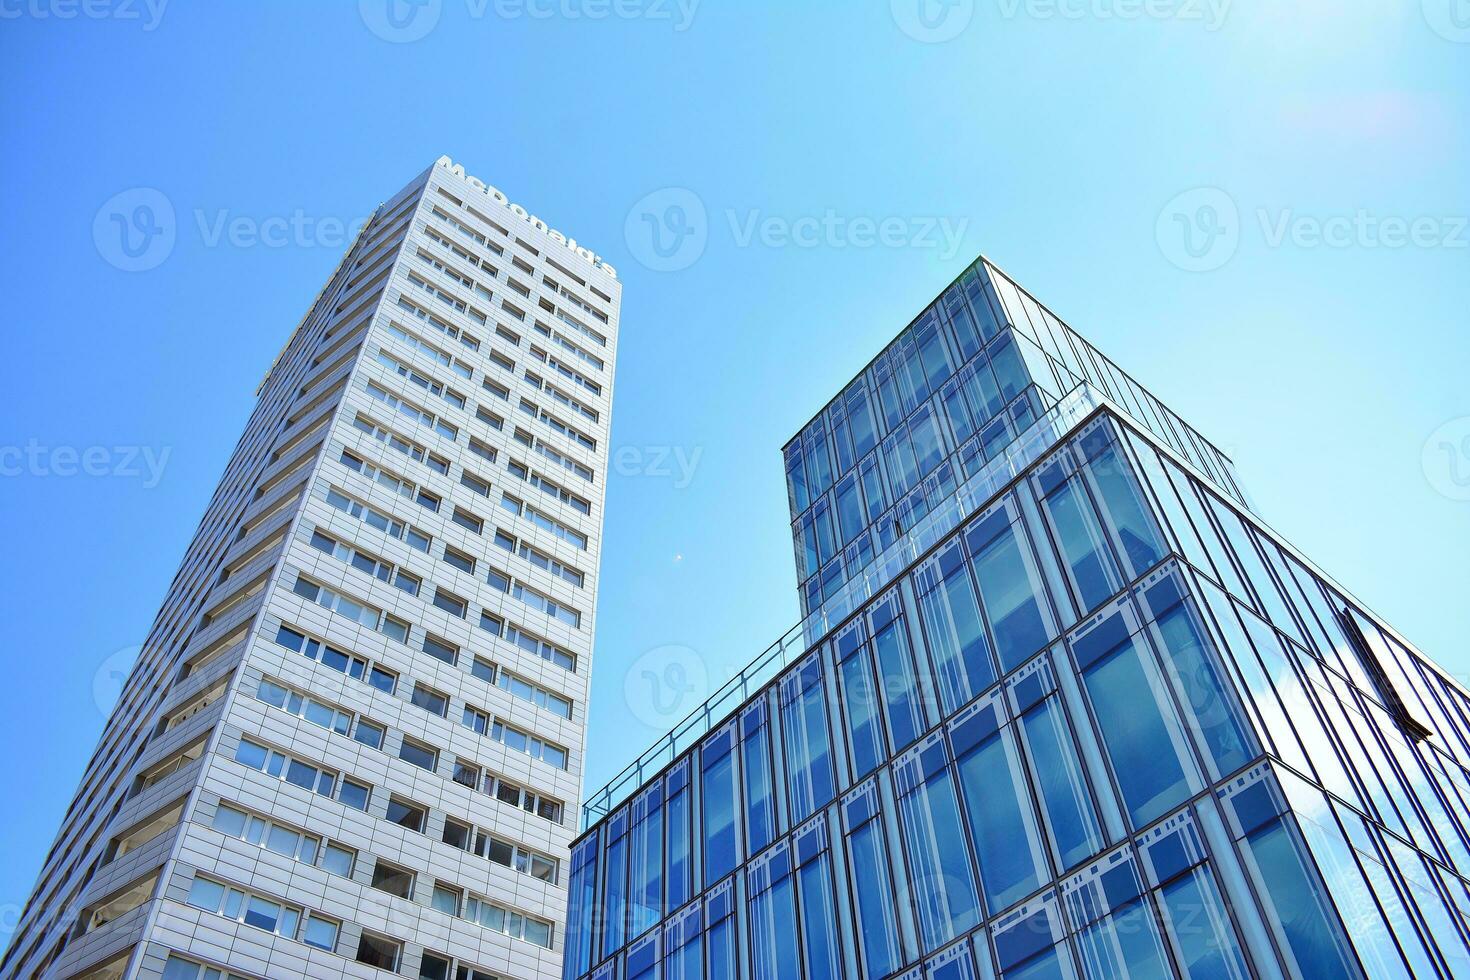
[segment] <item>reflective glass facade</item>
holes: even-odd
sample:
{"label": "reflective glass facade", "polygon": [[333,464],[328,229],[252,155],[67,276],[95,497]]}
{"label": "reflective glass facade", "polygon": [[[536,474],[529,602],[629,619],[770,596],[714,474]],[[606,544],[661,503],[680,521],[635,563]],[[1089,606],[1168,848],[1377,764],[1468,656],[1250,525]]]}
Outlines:
{"label": "reflective glass facade", "polygon": [[[1255,517],[1225,459],[982,259],[787,448],[807,622],[780,646],[779,669],[737,705],[726,698],[626,777],[592,798],[588,828],[572,848],[566,977],[605,980],[1470,977],[1470,695]],[[844,570],[853,541],[897,534],[887,546],[907,546],[913,560],[870,562],[848,613],[820,613],[809,589],[826,575],[821,533]],[[968,388],[957,384],[975,430],[967,438],[943,403],[954,382],[984,360],[997,392],[981,418]],[[885,379],[917,395],[901,417],[873,409]],[[1074,371],[1036,337],[1039,324],[1101,373]],[[1008,437],[992,450],[973,440],[1001,418]],[[943,505],[925,515],[901,510],[917,491]],[[894,379],[895,350],[916,351],[907,382]],[[885,505],[869,508],[864,467],[871,466]],[[860,486],[862,509],[837,517],[850,486]],[[974,330],[969,360],[956,357],[965,318]]]}

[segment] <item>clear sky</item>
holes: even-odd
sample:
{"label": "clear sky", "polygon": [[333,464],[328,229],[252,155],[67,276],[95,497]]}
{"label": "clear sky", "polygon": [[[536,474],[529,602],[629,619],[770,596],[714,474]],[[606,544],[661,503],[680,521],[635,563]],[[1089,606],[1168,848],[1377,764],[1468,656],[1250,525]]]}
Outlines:
{"label": "clear sky", "polygon": [[[445,0],[345,3],[0,0],[0,176],[3,180],[4,399],[0,404],[1,785],[9,802],[0,841],[0,929],[11,929],[119,688],[252,407],[254,387],[342,253],[341,225],[362,217],[443,153],[599,252],[618,268],[624,291],[590,735],[588,787],[606,780],[695,699],[653,698],[644,671],[679,664],[687,687],[719,683],[798,618],[780,453],[785,440],[982,250],[1234,456],[1269,522],[1442,664],[1470,675],[1470,386],[1470,23],[1463,0],[1260,0],[922,0],[766,3],[748,0]],[[111,215],[165,233],[150,250],[125,251]]]}

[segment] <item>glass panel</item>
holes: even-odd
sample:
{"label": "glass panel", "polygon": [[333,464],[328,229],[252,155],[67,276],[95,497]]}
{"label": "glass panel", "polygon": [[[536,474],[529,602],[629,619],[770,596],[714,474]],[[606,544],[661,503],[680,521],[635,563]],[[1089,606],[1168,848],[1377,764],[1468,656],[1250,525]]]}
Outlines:
{"label": "glass panel", "polygon": [[912,743],[925,727],[921,711],[914,672],[907,643],[900,620],[891,623],[876,635],[873,642],[879,687],[887,706],[887,713],[893,750],[897,752]]}
{"label": "glass panel", "polygon": [[1157,628],[1165,655],[1164,661],[1207,757],[1214,763],[1214,775],[1218,778],[1240,769],[1256,756],[1257,752],[1242,720],[1234,694],[1217,669],[1215,658],[1206,647],[1201,628],[1189,606],[1181,603],[1158,618]]}
{"label": "glass panel", "polygon": [[1275,918],[1295,960],[1299,977],[1356,976],[1358,971],[1345,945],[1332,905],[1315,872],[1308,870],[1308,859],[1289,827],[1279,818],[1246,837],[1256,871],[1275,910]]}
{"label": "glass panel", "polygon": [[[996,673],[980,615],[978,601],[968,571],[962,562],[934,587],[924,592],[918,600],[945,714],[953,712],[994,683]],[[925,574],[920,576],[921,581],[930,577]]]}
{"label": "glass panel", "polygon": [[1115,593],[1121,586],[1098,521],[1080,483],[1073,480],[1062,485],[1044,502],[1055,526],[1064,559],[1085,609],[1095,608]]}
{"label": "glass panel", "polygon": [[1179,754],[1177,727],[1159,695],[1163,694],[1132,638],[1086,670],[1084,681],[1116,779],[1135,828],[1141,828],[1176,807],[1189,796],[1192,788]]}
{"label": "glass panel", "polygon": [[1028,895],[1050,876],[1043,862],[1030,796],[1020,765],[1007,735],[1001,732],[960,758],[957,763],[972,839],[980,866],[980,876],[990,914],[996,914]]}
{"label": "glass panel", "polygon": [[808,980],[839,980],[842,971],[835,912],[833,907],[831,874],[828,855],[824,854],[800,868],[799,875],[801,907],[801,920]]}
{"label": "glass panel", "polygon": [[1206,866],[1199,866],[1163,889],[1162,894],[1169,936],[1188,977],[1212,980],[1246,980],[1250,975],[1234,934],[1212,874]]}
{"label": "glass panel", "polygon": [[798,823],[829,802],[835,792],[822,684],[818,681],[811,683],[782,708],[793,823]]}
{"label": "glass panel", "polygon": [[1015,525],[1010,525],[981,549],[975,558],[975,567],[987,616],[1004,671],[1010,671],[1048,644],[1052,636],[1038,599],[1041,594],[1040,580],[1028,548],[1024,550]]}
{"label": "glass panel", "polygon": [[877,707],[877,696],[871,677],[871,666],[863,649],[840,664],[840,676],[843,693],[843,703],[848,722],[849,747],[855,775],[859,779],[885,761],[887,756],[883,743],[883,735]]}
{"label": "glass panel", "polygon": [[1084,973],[1087,980],[1166,980],[1174,975],[1169,968],[1158,934],[1151,909],[1145,902],[1136,902],[1129,907],[1105,919],[1080,933],[1078,942]]}
{"label": "glass panel", "polygon": [[1143,502],[1130,465],[1124,460],[1116,444],[1111,444],[1086,465],[1095,481],[1100,493],[1102,507],[1122,545],[1124,555],[1132,566],[1132,578],[1140,575],[1162,558],[1163,550],[1153,520]]}
{"label": "glass panel", "polygon": [[863,963],[867,980],[877,980],[898,968],[902,955],[898,947],[894,900],[888,862],[888,849],[882,822],[875,819],[853,832],[848,839],[853,879],[853,897],[857,907],[857,926],[860,936]]}
{"label": "glass panel", "polygon": [[626,889],[628,840],[625,834],[609,845],[606,855],[606,876],[602,906],[604,915],[603,938],[603,955],[607,956],[621,948],[625,941],[626,919],[625,894]]}
{"label": "glass panel", "polygon": [[1053,695],[1023,716],[1021,726],[1034,768],[1034,776],[1041,795],[1044,815],[1059,865],[1065,869],[1074,866],[1102,849],[1103,842],[1081,764],[1064,717],[1060,701]]}
{"label": "glass panel", "polygon": [[629,890],[631,937],[636,937],[655,925],[661,919],[663,912],[662,884],[663,832],[663,810],[655,805],[646,816],[634,826],[631,835],[631,881]]}
{"label": "glass panel", "polygon": [[705,883],[714,883],[734,869],[738,860],[735,817],[735,804],[736,790],[734,780],[733,753],[727,753],[719,759],[706,763],[702,783]]}
{"label": "glass panel", "polygon": [[692,896],[693,884],[691,880],[689,790],[685,788],[671,795],[666,803],[667,841],[667,899],[669,908],[679,908]]}
{"label": "glass panel", "polygon": [[911,867],[912,899],[917,906],[923,950],[927,952],[975,926],[980,920],[979,898],[967,853],[952,777],[947,766],[941,768],[899,801]]}
{"label": "glass panel", "polygon": [[744,782],[745,786],[747,850],[753,855],[774,840],[776,828],[770,768],[770,753],[767,727],[763,724],[742,740]]}
{"label": "glass panel", "polygon": [[752,980],[791,980],[801,975],[797,949],[796,926],[792,879],[789,875],[751,900],[751,930]]}

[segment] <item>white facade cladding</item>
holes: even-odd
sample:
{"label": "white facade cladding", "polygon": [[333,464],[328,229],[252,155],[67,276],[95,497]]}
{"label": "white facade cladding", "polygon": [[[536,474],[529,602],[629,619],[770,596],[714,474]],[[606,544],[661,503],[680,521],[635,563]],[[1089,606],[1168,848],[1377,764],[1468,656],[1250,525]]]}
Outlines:
{"label": "white facade cladding", "polygon": [[443,157],[374,214],[270,370],[255,408],[86,771],[0,967],[3,978],[423,977],[469,980],[560,976],[569,859],[581,787],[620,293],[615,269]]}

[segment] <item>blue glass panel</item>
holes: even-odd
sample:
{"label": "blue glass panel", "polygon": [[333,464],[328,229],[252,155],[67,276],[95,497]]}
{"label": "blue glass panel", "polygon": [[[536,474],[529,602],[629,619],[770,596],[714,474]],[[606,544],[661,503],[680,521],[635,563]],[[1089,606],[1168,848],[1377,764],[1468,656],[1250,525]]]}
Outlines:
{"label": "blue glass panel", "polygon": [[979,898],[965,843],[965,838],[951,774],[948,768],[941,766],[899,801],[911,870],[913,899],[918,908],[922,945],[925,951],[932,950],[977,925],[980,920]]}
{"label": "blue glass panel", "polygon": [[1008,336],[990,347],[987,352],[999,383],[1003,401],[1008,402],[1022,391],[1030,382],[1030,378],[1014,341]]}
{"label": "blue glass panel", "polygon": [[1016,525],[1004,525],[989,542],[978,548],[975,555],[975,567],[987,616],[1004,671],[1012,670],[1046,645],[1053,638],[1040,603],[1041,585],[1038,573]]}
{"label": "blue glass panel", "polygon": [[1250,976],[1214,879],[1207,867],[1202,864],[1163,889],[1162,894],[1168,932],[1176,954],[1190,980],[1246,980]]}
{"label": "blue glass panel", "polygon": [[1066,966],[1058,947],[1053,949],[1023,964],[1004,971],[1002,975],[1005,980],[1070,980],[1073,972]]}
{"label": "blue glass panel", "polygon": [[745,786],[747,848],[749,853],[754,854],[773,840],[775,833],[775,816],[770,767],[771,763],[767,727],[763,724],[742,739],[743,762]]}
{"label": "blue glass panel", "polygon": [[1085,930],[1078,936],[1078,948],[1086,980],[1165,980],[1173,976],[1159,938],[1152,910],[1145,902],[1136,902]]}
{"label": "blue glass panel", "polygon": [[842,972],[842,956],[839,944],[837,923],[832,896],[832,885],[829,857],[824,855],[805,864],[798,872],[801,904],[801,924],[803,933],[807,980],[839,980]]}
{"label": "blue glass panel", "polygon": [[632,828],[631,835],[629,909],[631,936],[639,936],[659,922],[663,914],[662,868],[663,864],[663,809],[656,803],[649,813]]}
{"label": "blue glass panel", "polygon": [[1160,560],[1164,551],[1153,520],[1143,501],[1131,467],[1122,456],[1116,444],[1110,444],[1086,465],[1097,484],[1103,509],[1123,546],[1123,553],[1132,566],[1132,577],[1140,575]]}
{"label": "blue glass panel", "polygon": [[691,856],[689,791],[687,787],[670,795],[666,804],[667,840],[667,899],[669,908],[680,908],[693,894]]}
{"label": "blue glass panel", "polygon": [[896,970],[900,963],[893,891],[889,870],[886,837],[881,820],[872,820],[849,835],[849,852],[863,963],[867,980],[877,980]]}
{"label": "blue glass panel", "polygon": [[1037,889],[1050,875],[1042,859],[1029,791],[1021,767],[1004,733],[999,733],[959,759],[957,763],[973,842],[980,867],[980,877],[990,913],[995,915]]}
{"label": "blue glass panel", "polygon": [[876,634],[873,642],[879,690],[886,703],[890,734],[895,752],[905,748],[917,738],[925,726],[921,711],[913,666],[901,622],[893,622]]}
{"label": "blue glass panel", "polygon": [[1191,727],[1214,764],[1217,778],[1233,772],[1250,762],[1257,754],[1254,742],[1249,736],[1233,691],[1228,687],[1217,667],[1217,661],[1205,644],[1202,631],[1190,607],[1180,603],[1156,620],[1167,665],[1193,723]]}
{"label": "blue glass panel", "polygon": [[598,863],[598,838],[594,835],[578,847],[573,857],[573,869],[569,886],[569,907],[566,946],[569,975],[584,973],[590,967],[593,948],[593,926],[598,910],[596,899],[596,879]]}
{"label": "blue glass panel", "polygon": [[887,756],[883,743],[883,735],[877,705],[877,695],[871,677],[871,664],[862,650],[845,661],[840,666],[844,705],[848,726],[848,738],[855,776],[859,779],[886,760]]}
{"label": "blue glass panel", "polygon": [[790,980],[801,975],[798,955],[792,878],[788,875],[750,900],[750,913],[752,980]]}
{"label": "blue glass panel", "polygon": [[1043,804],[1043,811],[1060,866],[1072,867],[1096,853],[1104,844],[1077,752],[1064,718],[1062,705],[1056,697],[1050,697],[1023,716],[1021,725],[1030,754]]}
{"label": "blue glass panel", "polygon": [[628,839],[624,834],[609,845],[606,854],[606,867],[602,908],[604,914],[602,956],[607,956],[621,948],[626,941],[626,895]]}
{"label": "blue glass panel", "polygon": [[1302,975],[1306,977],[1360,976],[1352,956],[1344,948],[1345,943],[1331,902],[1314,871],[1309,871],[1305,861],[1306,856],[1289,828],[1279,817],[1247,837],[1257,870],[1277,914],[1277,921]]}
{"label": "blue glass panel", "polygon": [[736,791],[733,764],[733,754],[727,753],[718,759],[706,762],[703,770],[702,789],[704,844],[704,880],[707,884],[716,882],[735,868],[739,857],[736,837],[735,808]]}
{"label": "blue glass panel", "polygon": [[1095,608],[1114,594],[1121,585],[1112,557],[1093,509],[1080,482],[1071,479],[1056,489],[1045,502],[1058,536],[1061,552],[1084,609]]}
{"label": "blue glass panel", "polygon": [[737,980],[739,975],[736,957],[736,938],[734,918],[727,918],[710,926],[706,934],[706,944],[708,948],[708,980]]}
{"label": "blue glass panel", "polygon": [[1158,695],[1162,693],[1134,640],[1130,639],[1094,664],[1083,674],[1085,684],[1116,779],[1135,828],[1141,828],[1179,805],[1190,795],[1191,787],[1173,735],[1174,725]]}
{"label": "blue glass panel", "polygon": [[702,980],[703,972],[703,954],[701,937],[696,935],[685,944],[667,955],[665,980]]}
{"label": "blue glass panel", "polygon": [[[997,675],[980,615],[979,605],[969,573],[962,560],[958,560],[936,585],[929,585],[940,572],[940,565],[931,566],[918,576],[917,585],[921,592],[918,602],[943,708],[947,714],[956,710],[995,682]],[[960,553],[956,548],[953,554],[958,558]]]}
{"label": "blue glass panel", "polygon": [[801,821],[831,800],[835,791],[823,686],[819,679],[808,683],[800,693],[792,694],[782,708],[782,720],[793,825]]}

